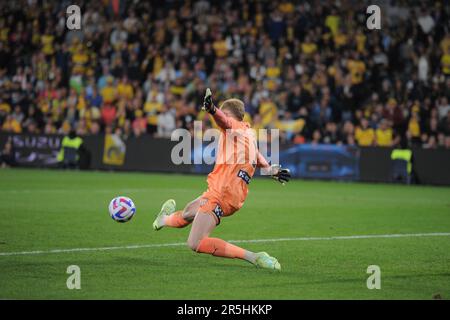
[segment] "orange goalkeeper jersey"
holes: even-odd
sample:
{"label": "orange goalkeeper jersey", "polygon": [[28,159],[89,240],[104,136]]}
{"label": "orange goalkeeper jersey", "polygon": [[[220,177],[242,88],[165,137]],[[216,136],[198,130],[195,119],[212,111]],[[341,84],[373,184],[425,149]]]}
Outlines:
{"label": "orange goalkeeper jersey", "polygon": [[208,176],[207,180],[208,186],[208,190],[204,193],[204,197],[221,205],[224,215],[229,215],[241,208],[248,194],[248,185],[255,171],[257,160],[257,143],[254,132],[248,123],[236,120],[227,116],[225,120],[227,129],[221,129],[221,132],[216,157],[216,163],[213,170]]}

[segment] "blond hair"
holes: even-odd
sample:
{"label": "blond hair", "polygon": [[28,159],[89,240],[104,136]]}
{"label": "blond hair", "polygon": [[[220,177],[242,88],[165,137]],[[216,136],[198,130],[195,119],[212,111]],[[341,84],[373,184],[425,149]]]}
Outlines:
{"label": "blond hair", "polygon": [[226,110],[224,109],[231,111],[234,116],[241,122],[244,118],[245,112],[245,108],[244,104],[241,100],[237,99],[229,99],[225,101],[221,105],[220,109],[222,110]]}

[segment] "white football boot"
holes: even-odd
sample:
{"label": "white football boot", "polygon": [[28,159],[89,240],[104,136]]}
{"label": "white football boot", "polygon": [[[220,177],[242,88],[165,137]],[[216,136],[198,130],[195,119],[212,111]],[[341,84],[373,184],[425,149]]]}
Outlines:
{"label": "white football boot", "polygon": [[164,217],[169,215],[175,212],[176,206],[176,201],[172,199],[168,199],[162,206],[161,211],[157,214],[155,219],[153,223],[153,229],[156,231],[160,230],[164,225],[162,223]]}

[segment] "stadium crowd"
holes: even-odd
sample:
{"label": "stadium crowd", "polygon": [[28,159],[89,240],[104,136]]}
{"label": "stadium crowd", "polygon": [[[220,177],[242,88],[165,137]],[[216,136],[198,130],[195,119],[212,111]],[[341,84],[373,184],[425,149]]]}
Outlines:
{"label": "stadium crowd", "polygon": [[115,0],[77,1],[82,13],[80,30],[69,30],[66,25],[68,1],[19,0],[0,2],[0,132],[56,133],[67,134],[73,129],[82,135],[116,132],[126,137],[138,137],[145,133],[168,138],[175,128],[193,129],[193,120],[203,120],[205,129],[213,124],[200,109],[206,86],[211,88],[218,102],[230,97],[240,97],[246,104],[246,119],[256,128],[279,128],[285,141],[296,143],[325,143],[370,146],[391,146],[408,144],[428,148],[450,148],[450,10],[447,1],[388,1],[382,1],[381,30],[367,30],[366,1],[342,1],[248,0],[226,1],[132,1]]}

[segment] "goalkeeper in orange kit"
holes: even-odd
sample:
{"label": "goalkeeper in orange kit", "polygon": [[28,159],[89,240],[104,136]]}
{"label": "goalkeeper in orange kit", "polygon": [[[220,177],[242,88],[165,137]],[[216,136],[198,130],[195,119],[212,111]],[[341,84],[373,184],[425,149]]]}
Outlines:
{"label": "goalkeeper in orange kit", "polygon": [[228,99],[218,108],[213,104],[211,91],[207,89],[204,101],[203,109],[210,113],[221,130],[217,152],[216,162],[213,170],[207,177],[208,189],[201,196],[191,202],[182,210],[176,211],[176,202],[172,199],[166,201],[153,223],[154,230],[159,230],[164,227],[182,228],[192,223],[192,227],[187,243],[192,250],[199,253],[205,253],[220,257],[243,259],[259,267],[278,270],[282,270],[278,260],[264,252],[254,253],[220,239],[211,237],[210,234],[220,222],[222,217],[230,216],[242,207],[248,193],[248,186],[257,167],[268,169],[272,177],[283,184],[289,181],[291,176],[288,169],[283,169],[278,165],[270,165],[257,149],[256,139],[248,123],[243,121],[244,115],[244,103],[237,99]]}

